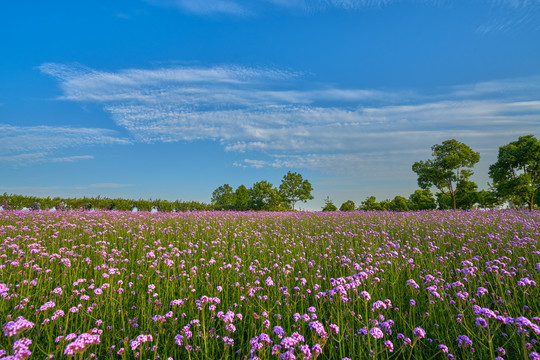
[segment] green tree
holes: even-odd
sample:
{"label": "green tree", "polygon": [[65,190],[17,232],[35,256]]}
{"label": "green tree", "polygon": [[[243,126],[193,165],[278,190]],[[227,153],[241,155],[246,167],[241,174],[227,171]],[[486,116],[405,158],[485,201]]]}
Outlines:
{"label": "green tree", "polygon": [[292,210],[295,211],[295,204],[297,201],[301,201],[305,202],[314,198],[311,194],[312,190],[312,186],[308,180],[304,180],[300,174],[293,172],[289,171],[283,178],[281,183],[279,187],[279,192],[281,193],[283,200],[292,205]]}
{"label": "green tree", "polygon": [[499,196],[497,192],[491,189],[489,190],[482,190],[478,192],[477,193],[477,202],[480,208],[494,208],[497,206],[502,204],[502,200]]}
{"label": "green tree", "polygon": [[479,153],[473,151],[469,146],[454,139],[444,141],[442,144],[437,144],[432,146],[432,154],[433,158],[425,161],[420,161],[413,164],[412,169],[418,176],[418,185],[423,189],[427,189],[434,186],[442,193],[450,198],[454,211],[457,207],[456,202],[456,196],[458,191],[457,184],[459,181],[468,180],[473,173],[471,169],[480,159]]}
{"label": "green tree", "polygon": [[352,200],[348,200],[341,205],[339,210],[342,211],[354,211],[356,208],[355,204]]}
{"label": "green tree", "polygon": [[478,195],[477,191],[478,187],[474,182],[467,180],[462,180],[457,183],[456,201],[456,205],[458,209],[471,209],[478,201]]}
{"label": "green tree", "polygon": [[275,188],[274,188],[272,184],[265,180],[263,180],[254,184],[250,191],[249,208],[255,210],[265,210],[272,211],[279,210],[282,200],[280,192]]}
{"label": "green tree", "polygon": [[435,196],[436,196],[437,208],[440,210],[447,210],[452,209],[452,201],[450,197],[446,194],[441,192],[437,192]]}
{"label": "green tree", "polygon": [[328,199],[330,198],[328,197],[323,201],[325,202],[325,206],[322,209],[322,211],[337,211],[337,207],[333,204],[332,200]]}
{"label": "green tree", "polygon": [[235,191],[235,209],[241,211],[248,210],[249,206],[250,197],[250,193],[248,189],[243,185],[239,185]]}
{"label": "green tree", "polygon": [[370,211],[371,210],[382,210],[381,206],[378,202],[377,204],[376,197],[374,196],[369,196],[371,197],[367,197],[366,200],[362,201],[360,206],[359,209],[362,210]]}
{"label": "green tree", "polygon": [[212,205],[214,205],[216,209],[226,209],[230,210],[230,209],[234,208],[236,200],[235,197],[235,193],[232,188],[229,184],[225,184],[215,189],[212,195],[211,201]]}
{"label": "green tree", "polygon": [[379,202],[380,210],[385,211],[390,210],[391,202],[389,199],[387,199]]}
{"label": "green tree", "polygon": [[410,195],[409,199],[410,205],[411,210],[431,210],[436,208],[437,206],[435,199],[432,193],[429,189],[417,189],[414,193]]}
{"label": "green tree", "polygon": [[500,195],[507,198],[513,197],[528,205],[529,210],[533,210],[535,195],[540,186],[540,142],[532,135],[522,136],[516,141],[510,143],[499,148],[498,157],[497,162],[491,165],[489,169],[489,175],[493,179],[495,188]]}
{"label": "green tree", "polygon": [[395,196],[395,198],[390,202],[389,206],[389,210],[395,211],[398,212],[409,211],[409,200],[406,198],[402,196]]}

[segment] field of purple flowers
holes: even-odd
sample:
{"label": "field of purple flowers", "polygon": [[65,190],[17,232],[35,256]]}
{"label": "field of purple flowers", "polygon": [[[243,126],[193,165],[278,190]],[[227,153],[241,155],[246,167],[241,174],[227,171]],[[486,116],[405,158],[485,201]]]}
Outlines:
{"label": "field of purple flowers", "polygon": [[540,293],[537,285],[540,280],[540,212],[493,211],[390,213],[379,212],[315,213],[249,213],[221,212],[171,213],[91,212],[36,212],[0,211],[0,314],[2,321],[0,359],[14,359],[206,359],[540,359]]}

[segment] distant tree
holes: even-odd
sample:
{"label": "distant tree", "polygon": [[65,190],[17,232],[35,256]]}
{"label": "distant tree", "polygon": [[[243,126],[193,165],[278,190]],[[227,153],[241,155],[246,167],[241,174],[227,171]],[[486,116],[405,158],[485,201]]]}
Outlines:
{"label": "distant tree", "polygon": [[406,198],[402,196],[395,196],[395,197],[390,203],[388,209],[394,211],[398,212],[409,211],[409,200]]}
{"label": "distant tree", "polygon": [[489,169],[489,175],[493,179],[495,188],[500,195],[507,198],[512,197],[528,205],[529,210],[533,211],[535,196],[540,187],[540,142],[532,135],[520,136],[519,139],[501,147],[499,149],[497,162],[491,165]]}
{"label": "distant tree", "polygon": [[249,190],[243,185],[239,185],[235,192],[235,209],[238,210],[243,211],[249,209],[250,194]]}
{"label": "distant tree", "polygon": [[432,154],[433,158],[425,161],[420,161],[413,164],[412,169],[418,176],[418,185],[423,189],[427,189],[434,186],[451,199],[452,206],[454,210],[457,208],[456,197],[458,191],[457,184],[459,181],[468,180],[473,173],[470,169],[479,161],[480,157],[479,153],[473,151],[469,146],[454,139],[443,141],[442,145],[437,144],[432,146]]}
{"label": "distant tree", "polygon": [[428,210],[435,209],[437,206],[435,199],[432,193],[429,189],[417,189],[414,193],[410,195],[409,200],[411,210]]}
{"label": "distant tree", "polygon": [[314,198],[311,194],[312,190],[312,186],[308,180],[304,180],[300,174],[293,172],[289,171],[283,178],[281,183],[279,187],[279,191],[286,202],[292,205],[292,210],[295,211],[295,204],[297,201],[301,201],[305,202]]}
{"label": "distant tree", "polygon": [[385,211],[386,211],[390,210],[391,202],[391,201],[387,199],[385,200],[381,200],[383,201],[379,202],[380,210]]}
{"label": "distant tree", "polygon": [[451,207],[453,207],[451,198],[446,194],[441,192],[439,192],[435,194],[437,205],[437,209],[442,210],[448,210],[453,208]]}
{"label": "distant tree", "polygon": [[360,206],[359,209],[362,210],[370,211],[371,210],[382,210],[381,205],[376,201],[376,197],[374,196],[369,196],[371,197],[367,197],[366,200],[362,201]]}
{"label": "distant tree", "polygon": [[471,209],[478,201],[478,195],[477,191],[478,187],[474,182],[467,180],[462,180],[457,183],[456,202],[456,207],[459,209]]}
{"label": "distant tree", "polygon": [[255,210],[263,210],[274,211],[279,209],[282,201],[281,194],[272,184],[265,180],[263,180],[254,184],[250,191],[250,195],[249,208]]}
{"label": "distant tree", "polygon": [[232,188],[229,184],[225,184],[215,189],[212,194],[211,203],[217,209],[232,209],[235,205],[235,193]]}
{"label": "distant tree", "polygon": [[356,208],[355,204],[352,200],[348,200],[341,205],[339,210],[342,211],[354,211]]}
{"label": "distant tree", "polygon": [[337,211],[337,207],[333,204],[332,200],[328,199],[330,198],[328,197],[323,201],[325,202],[325,206],[322,209],[322,211]]}
{"label": "distant tree", "polygon": [[497,206],[501,205],[503,201],[495,190],[489,189],[491,190],[482,190],[478,192],[477,193],[477,202],[479,207],[482,208],[494,208]]}

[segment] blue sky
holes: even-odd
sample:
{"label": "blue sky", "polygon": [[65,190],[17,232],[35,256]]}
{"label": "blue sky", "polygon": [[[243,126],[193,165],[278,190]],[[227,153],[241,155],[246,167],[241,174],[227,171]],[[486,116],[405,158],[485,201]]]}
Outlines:
{"label": "blue sky", "polygon": [[489,165],[495,161],[498,147],[527,134],[540,135],[540,1],[536,0],[400,0],[134,0],[130,1],[12,1],[3,3],[0,13],[1,54],[0,67],[0,192],[45,196],[104,196],[209,201],[212,191],[225,182],[235,187],[266,179],[278,186],[287,170],[299,172],[313,184],[315,199],[300,207],[318,211],[328,195],[338,206],[350,198],[358,204],[371,194],[380,200],[398,195],[409,196],[417,187],[411,164],[430,157],[432,145],[454,137],[482,154],[473,179],[483,188],[487,188]]}

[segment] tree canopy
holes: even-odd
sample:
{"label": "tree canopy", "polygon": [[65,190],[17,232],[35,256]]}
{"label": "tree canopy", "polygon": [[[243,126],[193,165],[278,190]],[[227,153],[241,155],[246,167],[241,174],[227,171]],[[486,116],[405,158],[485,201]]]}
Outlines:
{"label": "tree canopy", "polygon": [[435,199],[432,193],[429,189],[419,189],[409,196],[409,202],[411,210],[428,210],[435,209],[437,206]]}
{"label": "tree canopy", "polygon": [[495,188],[499,194],[507,198],[513,197],[519,202],[526,203],[531,211],[533,208],[536,194],[540,185],[540,142],[532,135],[520,136],[519,139],[499,148],[497,162],[491,165],[489,169],[489,175],[493,179]]}
{"label": "tree canopy", "polygon": [[330,211],[335,211],[339,210],[337,208],[330,199],[328,196],[324,201],[325,203],[324,207],[322,209],[323,212]]}
{"label": "tree canopy", "polygon": [[295,208],[295,204],[297,201],[301,201],[305,202],[314,198],[311,194],[312,190],[312,185],[308,180],[304,180],[301,174],[294,172],[289,171],[283,178],[281,183],[279,187],[279,191],[285,201],[291,205],[294,212]]}
{"label": "tree canopy", "polygon": [[425,161],[420,161],[413,164],[412,169],[418,176],[418,185],[423,189],[428,189],[433,186],[440,190],[442,193],[450,198],[454,210],[457,208],[456,203],[456,196],[459,191],[457,184],[458,182],[468,180],[473,173],[471,169],[479,160],[480,156],[478,152],[474,152],[469,146],[454,139],[444,141],[440,144],[432,145],[432,153],[433,159],[429,159]]}
{"label": "tree canopy", "polygon": [[229,184],[224,184],[216,189],[212,194],[211,203],[218,208],[220,207],[224,209],[230,209],[234,208],[236,200],[235,193],[232,188]]}
{"label": "tree canopy", "polygon": [[341,205],[339,210],[342,211],[353,211],[356,209],[356,205],[355,204],[352,200],[348,200]]}

